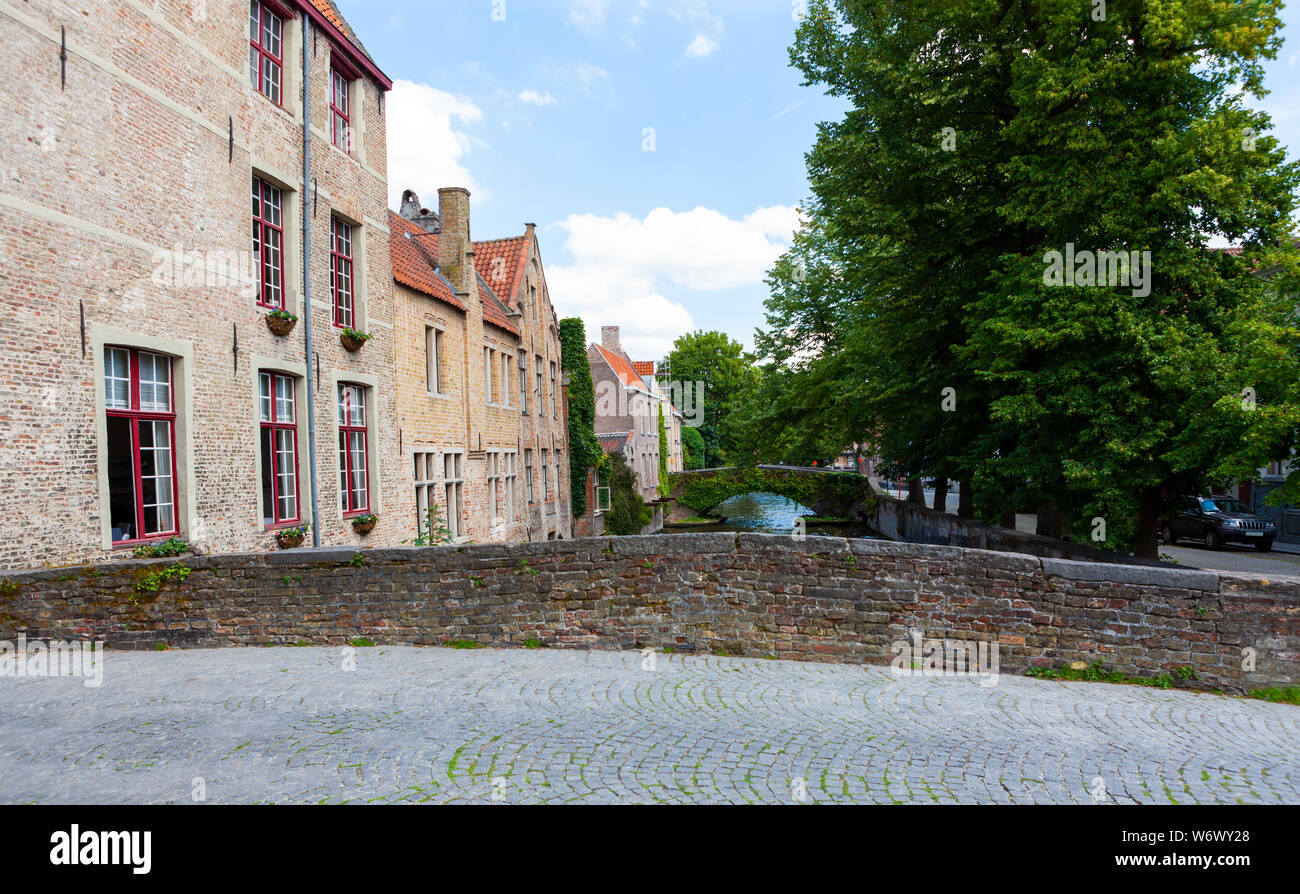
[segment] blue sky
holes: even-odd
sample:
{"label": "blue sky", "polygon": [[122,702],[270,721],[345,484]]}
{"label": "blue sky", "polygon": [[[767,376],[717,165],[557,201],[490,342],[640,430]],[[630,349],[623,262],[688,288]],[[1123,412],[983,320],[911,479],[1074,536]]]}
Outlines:
{"label": "blue sky", "polygon": [[[468,186],[473,192],[472,236],[480,240],[521,234],[525,222],[537,222],[552,301],[561,315],[582,315],[593,341],[602,325],[621,325],[625,346],[635,359],[658,359],[678,334],[698,328],[723,330],[749,347],[763,322],[764,272],[789,243],[797,206],[808,194],[804,155],[815,139],[816,123],[842,115],[842,104],[800,84],[800,74],[787,64],[796,0],[335,0],[382,69],[397,83],[388,105],[391,208],[404,188],[414,188],[432,208],[438,186]],[[1268,67],[1266,110],[1273,114],[1277,136],[1289,147],[1300,145],[1300,45],[1297,38]],[[1285,35],[1300,38],[1300,6],[1284,11]]]}

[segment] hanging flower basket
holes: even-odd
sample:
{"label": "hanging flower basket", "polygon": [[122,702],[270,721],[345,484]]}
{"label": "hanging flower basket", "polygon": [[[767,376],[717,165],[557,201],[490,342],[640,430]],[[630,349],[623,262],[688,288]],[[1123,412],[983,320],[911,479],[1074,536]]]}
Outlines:
{"label": "hanging flower basket", "polygon": [[302,527],[283,529],[275,533],[276,542],[280,549],[292,549],[300,547],[304,541],[307,528]]}
{"label": "hanging flower basket", "polygon": [[350,328],[344,328],[341,333],[340,338],[343,347],[350,352],[356,353],[372,337],[367,333],[362,332]]}
{"label": "hanging flower basket", "polygon": [[266,324],[269,330],[277,336],[284,337],[289,335],[295,328],[298,321],[296,316],[285,311],[277,310],[265,315]]}
{"label": "hanging flower basket", "polygon": [[355,532],[362,536],[365,536],[371,533],[377,525],[378,517],[372,513],[367,515],[359,516],[352,520],[352,526]]}

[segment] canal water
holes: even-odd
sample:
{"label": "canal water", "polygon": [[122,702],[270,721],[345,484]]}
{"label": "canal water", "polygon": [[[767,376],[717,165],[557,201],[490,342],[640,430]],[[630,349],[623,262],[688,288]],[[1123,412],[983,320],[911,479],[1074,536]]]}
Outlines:
{"label": "canal water", "polygon": [[[790,534],[794,531],[796,518],[813,515],[812,510],[796,502],[775,494],[757,492],[737,496],[717,506],[709,515],[727,519],[722,524],[710,526],[665,526],[665,533],[679,533],[686,530],[697,531],[728,531]],[[871,533],[862,525],[843,523],[825,524],[809,523],[806,528],[808,536],[871,537]]]}

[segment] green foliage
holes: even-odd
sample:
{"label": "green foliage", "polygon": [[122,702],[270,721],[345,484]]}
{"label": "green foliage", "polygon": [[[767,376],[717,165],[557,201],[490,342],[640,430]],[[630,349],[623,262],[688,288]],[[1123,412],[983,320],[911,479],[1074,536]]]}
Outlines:
{"label": "green foliage", "polygon": [[534,576],[540,575],[542,571],[531,567],[526,559],[521,559],[519,565],[518,574],[528,574]]}
{"label": "green foliage", "polygon": [[450,530],[446,525],[439,506],[432,504],[425,509],[425,521],[420,534],[411,543],[416,546],[446,545],[454,541]]}
{"label": "green foliage", "polygon": [[751,466],[725,470],[709,475],[686,477],[684,486],[676,498],[677,503],[704,513],[734,496],[752,492],[763,492],[777,494],[807,507],[825,497],[834,497],[846,503],[862,497],[868,490],[867,482],[863,477],[853,474],[804,474],[777,471]]}
{"label": "green foliage", "polygon": [[358,552],[349,560],[349,565],[353,567],[363,567],[366,563],[366,559],[362,553]]}
{"label": "green foliage", "polygon": [[192,569],[182,563],[178,563],[156,570],[146,572],[139,577],[135,586],[135,591],[132,595],[132,601],[139,606],[141,598],[144,594],[159,592],[164,584],[169,580],[185,581],[192,574]]}
{"label": "green foliage", "polygon": [[348,327],[342,327],[340,334],[342,335],[362,342],[366,342],[370,340],[372,336],[368,333]]}
{"label": "green foliage", "polygon": [[473,640],[455,639],[444,642],[442,645],[449,648],[469,650],[480,649],[485,648],[485,646]]}
{"label": "green foliage", "polygon": [[[1246,105],[1263,94],[1263,65],[1280,47],[1277,0],[1233,4],[1175,0],[1156,5],[1112,3],[1100,22],[1070,4],[996,4],[973,0],[908,5],[879,0],[816,0],[798,28],[790,59],[809,82],[850,103],[844,118],[823,124],[807,161],[813,194],[792,250],[769,272],[768,323],[755,345],[766,365],[757,396],[743,413],[748,445],[770,459],[801,454],[829,456],[851,443],[872,443],[898,475],[952,478],[972,485],[980,517],[1042,504],[1064,514],[1070,534],[1084,540],[1092,517],[1107,519],[1108,547],[1155,557],[1155,519],[1180,495],[1252,475],[1300,441],[1300,334],[1294,309],[1300,258],[1292,242],[1300,168],[1287,160],[1265,114]],[[1044,277],[1047,255],[1069,244],[1081,251],[1150,251],[1149,295],[1128,286],[1049,286]],[[1239,256],[1209,249],[1212,237],[1243,245]],[[1300,497],[1300,474],[1295,476],[1276,500]],[[942,408],[947,387],[956,401]]]}
{"label": "green foliage", "polygon": [[662,401],[657,405],[658,413],[659,478],[658,485],[658,491],[661,497],[667,496],[671,489],[669,481],[669,447]]}
{"label": "green foliage", "polygon": [[595,436],[594,428],[595,410],[594,386],[587,354],[587,344],[584,324],[580,318],[565,318],[559,324],[563,367],[569,376],[568,397],[569,419],[569,456],[572,514],[575,519],[586,514],[585,488],[588,468],[603,471],[608,468],[608,460]]}
{"label": "green foliage", "polygon": [[539,639],[534,637],[528,637],[525,641],[524,645],[526,649],[531,649],[546,648],[545,644]]}
{"label": "green foliage", "polygon": [[291,322],[297,322],[299,318],[295,315],[284,310],[272,310],[265,315],[271,318],[285,320]]}
{"label": "green foliage", "polygon": [[[1173,677],[1169,674],[1161,674],[1151,678],[1130,676],[1116,671],[1107,670],[1102,663],[1096,662],[1084,669],[1064,668],[1031,668],[1026,671],[1027,676],[1050,680],[1100,682],[1137,685],[1163,689],[1173,688]],[[1178,668],[1178,676],[1185,680],[1199,679],[1191,667]]]}
{"label": "green foliage", "polygon": [[350,645],[354,647],[372,647],[376,645],[375,642],[367,638],[361,637],[363,638],[357,638],[350,641]]}
{"label": "green foliage", "polygon": [[1295,705],[1300,705],[1300,687],[1294,686],[1289,686],[1283,688],[1273,687],[1257,690],[1251,693],[1251,697],[1277,703],[1283,703]]}
{"label": "green foliage", "polygon": [[718,467],[733,461],[753,460],[746,450],[740,424],[741,410],[751,398],[759,382],[759,374],[754,365],[754,357],[745,351],[742,345],[720,331],[699,331],[676,338],[672,350],[663,362],[671,372],[673,381],[684,383],[704,383],[703,406],[690,408],[704,415],[699,431],[705,446],[704,467]]}
{"label": "green foliage", "polygon": [[635,477],[621,452],[612,455],[609,476],[611,507],[605,515],[606,533],[622,536],[638,534],[653,519],[653,510],[645,504],[643,499],[637,491]]}
{"label": "green foliage", "polygon": [[377,523],[378,519],[377,515],[370,513],[357,516],[351,519],[351,523],[353,527]]}
{"label": "green foliage", "polygon": [[685,470],[694,470],[707,468],[706,464],[707,452],[705,443],[699,429],[692,427],[683,427],[682,434]]}
{"label": "green foliage", "polygon": [[133,555],[138,558],[163,558],[180,556],[190,551],[190,545],[176,536],[164,541],[138,546],[133,551]]}

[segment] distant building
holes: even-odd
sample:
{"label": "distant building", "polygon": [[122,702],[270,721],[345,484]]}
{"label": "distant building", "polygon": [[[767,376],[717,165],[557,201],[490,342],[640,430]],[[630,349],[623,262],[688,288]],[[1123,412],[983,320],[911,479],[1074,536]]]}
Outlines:
{"label": "distant building", "polygon": [[621,346],[619,326],[602,327],[602,343],[589,345],[588,355],[595,391],[595,431],[608,452],[616,448],[623,453],[636,478],[639,494],[648,502],[658,500],[659,466],[658,407],[663,400],[637,371],[634,365]]}

